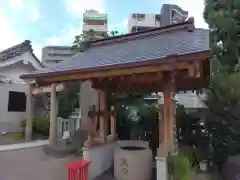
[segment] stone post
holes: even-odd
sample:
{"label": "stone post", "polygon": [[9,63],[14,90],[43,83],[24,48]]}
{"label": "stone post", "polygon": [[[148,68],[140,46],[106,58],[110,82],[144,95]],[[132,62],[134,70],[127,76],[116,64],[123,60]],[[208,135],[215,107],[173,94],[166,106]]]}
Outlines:
{"label": "stone post", "polygon": [[31,140],[32,136],[32,119],[33,107],[33,103],[32,105],[33,101],[32,92],[33,87],[30,83],[28,88],[27,95],[27,100],[26,107],[27,117],[25,131],[25,139],[27,140]]}
{"label": "stone post", "polygon": [[51,97],[50,114],[50,127],[49,138],[49,142],[51,145],[55,145],[57,142],[57,121],[56,117],[57,119],[56,109],[57,111],[56,106],[57,108],[56,103],[56,84],[52,83],[54,84],[51,84]]}
{"label": "stone post", "polygon": [[165,155],[166,147],[165,148],[167,139],[166,134],[166,122],[164,120],[164,108],[163,106],[159,104],[158,107],[159,105],[158,118],[158,128],[159,142],[159,146],[157,151],[157,155],[160,156],[161,156]]}

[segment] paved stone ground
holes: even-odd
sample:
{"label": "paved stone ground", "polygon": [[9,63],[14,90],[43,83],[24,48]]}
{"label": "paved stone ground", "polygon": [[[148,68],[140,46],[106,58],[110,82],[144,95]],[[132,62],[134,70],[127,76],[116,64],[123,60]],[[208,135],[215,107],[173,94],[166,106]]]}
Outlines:
{"label": "paved stone ground", "polygon": [[194,176],[193,180],[211,180],[211,175],[207,173],[203,173],[199,172]]}
{"label": "paved stone ground", "polygon": [[70,157],[59,159],[53,158],[45,155],[42,150],[42,147],[35,148],[31,148],[19,150],[0,152],[0,180],[67,180],[67,170],[66,165],[70,162],[72,162],[78,159],[77,157]]}
{"label": "paved stone ground", "polygon": [[[192,180],[211,180],[211,178],[210,174],[206,173],[203,173],[199,172],[195,174],[192,178]],[[113,177],[112,172],[107,172],[103,174],[95,179],[96,180],[117,180]],[[152,180],[156,180],[156,172],[157,171],[153,170],[153,175]]]}
{"label": "paved stone ground", "polygon": [[[67,180],[67,164],[81,158],[79,158],[73,156],[65,158],[59,159],[54,158],[48,156],[43,153],[42,147],[38,147],[36,148],[30,148],[10,151],[0,152],[0,180]],[[209,175],[202,173],[198,173],[194,176],[193,180],[210,180]],[[112,173],[108,172],[95,179],[97,180],[114,180]],[[155,172],[154,175],[153,179],[155,179]]]}
{"label": "paved stone ground", "polygon": [[11,140],[2,135],[0,135],[0,145],[5,145],[14,143],[15,142]]}

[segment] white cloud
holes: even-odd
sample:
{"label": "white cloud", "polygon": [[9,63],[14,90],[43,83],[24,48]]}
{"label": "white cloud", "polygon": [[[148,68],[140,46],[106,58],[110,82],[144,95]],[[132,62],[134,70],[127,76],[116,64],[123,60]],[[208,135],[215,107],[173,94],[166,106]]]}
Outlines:
{"label": "white cloud", "polygon": [[68,11],[73,14],[77,16],[82,16],[83,12],[84,12],[88,9],[92,9],[97,10],[100,12],[105,12],[104,1],[105,0],[65,0],[66,4],[65,4]]}
{"label": "white cloud", "polygon": [[32,43],[32,45],[33,51],[36,56],[36,58],[37,56],[39,60],[41,60],[42,48],[43,47],[39,44]]}
{"label": "white cloud", "polygon": [[205,22],[203,18],[204,2],[204,0],[168,0],[167,3],[170,4],[174,4],[178,5],[185,10],[187,10],[189,12],[189,16],[193,16],[195,21],[195,26],[198,28],[208,28],[208,26]]}
{"label": "white cloud", "polygon": [[11,21],[5,16],[4,15],[0,9],[0,24],[1,28],[0,29],[0,51],[3,50],[23,41],[23,40],[17,32],[17,31],[12,28],[9,22]]}
{"label": "white cloud", "polygon": [[74,37],[82,32],[82,28],[80,27],[76,27],[70,26],[67,28],[62,30],[58,35],[47,38],[45,42],[44,41],[44,45],[71,45],[74,39]]}
{"label": "white cloud", "polygon": [[16,10],[20,10],[24,8],[26,4],[25,4],[24,0],[8,0],[8,3],[9,7]]}
{"label": "white cloud", "polygon": [[128,19],[126,19],[121,23],[126,27],[128,26]]}
{"label": "white cloud", "polygon": [[41,17],[40,13],[38,8],[37,1],[33,0],[8,0],[8,5],[12,10],[17,11],[22,13],[26,13],[27,19],[31,21],[38,21]]}
{"label": "white cloud", "polygon": [[109,32],[113,31],[117,31],[121,34],[122,33],[127,33],[128,31],[128,19],[125,19],[123,20],[119,23],[110,23],[109,25],[109,29],[108,27]]}
{"label": "white cloud", "polygon": [[[0,11],[0,27],[1,25],[0,32],[0,51],[1,51],[13,46],[22,42],[25,40],[24,37],[20,36],[16,29],[13,28],[10,23],[10,19],[9,19]],[[40,59],[41,55],[41,45],[33,43],[34,52],[39,59]]]}
{"label": "white cloud", "polygon": [[36,9],[32,9],[29,16],[28,17],[29,20],[32,21],[38,21],[41,17],[41,16],[40,12]]}

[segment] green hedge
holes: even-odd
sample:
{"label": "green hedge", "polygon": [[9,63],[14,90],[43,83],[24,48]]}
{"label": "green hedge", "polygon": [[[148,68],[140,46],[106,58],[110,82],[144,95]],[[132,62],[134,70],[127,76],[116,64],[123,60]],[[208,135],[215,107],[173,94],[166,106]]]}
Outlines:
{"label": "green hedge", "polygon": [[[45,135],[49,135],[49,131],[50,125],[49,116],[35,116],[37,117],[33,117],[33,133],[37,133]],[[25,119],[21,121],[20,126],[25,129],[26,123],[26,119]]]}

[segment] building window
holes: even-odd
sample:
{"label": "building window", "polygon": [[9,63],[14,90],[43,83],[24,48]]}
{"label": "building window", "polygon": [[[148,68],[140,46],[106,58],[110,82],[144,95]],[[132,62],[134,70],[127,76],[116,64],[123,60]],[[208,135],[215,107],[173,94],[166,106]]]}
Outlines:
{"label": "building window", "polygon": [[26,110],[26,96],[24,92],[21,92],[9,91],[9,96],[8,107],[8,111],[11,112],[25,112]]}
{"label": "building window", "polygon": [[138,20],[136,21],[141,21],[145,19],[145,14],[134,14],[133,13],[132,18]]}

